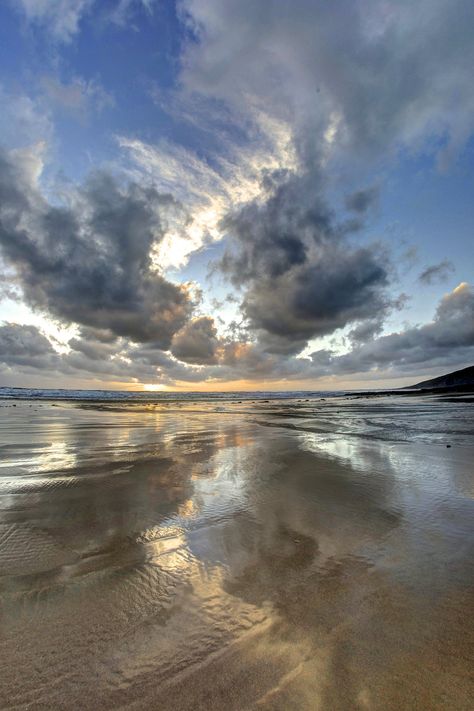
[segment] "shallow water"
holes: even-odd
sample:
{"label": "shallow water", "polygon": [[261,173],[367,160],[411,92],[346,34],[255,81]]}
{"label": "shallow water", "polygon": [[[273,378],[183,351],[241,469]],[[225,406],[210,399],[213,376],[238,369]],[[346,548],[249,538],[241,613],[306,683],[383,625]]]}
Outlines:
{"label": "shallow water", "polygon": [[468,404],[385,398],[319,401],[72,405],[66,403],[0,402],[0,708],[5,709],[312,709],[472,709],[474,540],[474,407]]}

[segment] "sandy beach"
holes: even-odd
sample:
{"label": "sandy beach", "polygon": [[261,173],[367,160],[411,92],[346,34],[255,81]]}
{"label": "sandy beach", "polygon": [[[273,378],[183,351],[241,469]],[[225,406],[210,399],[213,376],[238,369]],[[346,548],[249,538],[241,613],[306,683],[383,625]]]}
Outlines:
{"label": "sandy beach", "polygon": [[418,399],[335,400],[282,402],[54,403],[6,400],[0,403],[0,709],[68,709],[271,710],[442,709],[459,711],[472,709],[474,652],[474,514],[474,409],[471,404]]}

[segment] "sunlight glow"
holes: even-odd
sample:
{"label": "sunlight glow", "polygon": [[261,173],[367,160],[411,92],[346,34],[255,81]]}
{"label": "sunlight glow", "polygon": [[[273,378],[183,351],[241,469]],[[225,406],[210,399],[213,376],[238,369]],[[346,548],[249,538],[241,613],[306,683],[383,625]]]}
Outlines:
{"label": "sunlight glow", "polygon": [[168,389],[163,384],[155,383],[143,383],[142,386],[143,390],[149,392],[165,391]]}

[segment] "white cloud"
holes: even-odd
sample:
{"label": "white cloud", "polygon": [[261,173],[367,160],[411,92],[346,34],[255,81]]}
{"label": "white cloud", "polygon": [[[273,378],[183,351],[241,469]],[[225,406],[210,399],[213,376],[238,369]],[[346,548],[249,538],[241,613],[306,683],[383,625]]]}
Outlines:
{"label": "white cloud", "polygon": [[53,124],[50,115],[39,102],[23,93],[10,92],[0,85],[0,103],[1,107],[0,116],[0,133],[2,146],[19,147],[37,143],[41,141],[50,142],[53,134]]}
{"label": "white cloud", "polygon": [[179,145],[163,141],[157,144],[149,144],[139,140],[122,137],[118,137],[119,145],[126,151],[129,160],[125,168],[135,179],[152,181],[162,192],[170,192],[185,206],[191,218],[177,221],[159,247],[156,259],[162,267],[180,267],[185,264],[190,254],[198,249],[208,240],[218,240],[224,237],[219,224],[225,214],[250,200],[264,199],[267,193],[262,181],[266,173],[279,170],[294,171],[297,167],[296,155],[289,130],[285,123],[260,111],[253,111],[245,145],[235,146],[229,139],[225,141],[212,163],[191,150]]}
{"label": "white cloud", "polygon": [[93,4],[93,0],[19,0],[27,19],[32,23],[40,25],[47,29],[57,40],[67,42],[77,33],[81,19]]}
{"label": "white cloud", "polygon": [[39,26],[50,34],[56,41],[68,43],[79,32],[81,21],[93,7],[99,9],[101,19],[123,26],[129,23],[134,11],[138,8],[142,8],[150,14],[157,0],[118,0],[106,9],[100,5],[106,5],[95,0],[16,0],[29,22]]}

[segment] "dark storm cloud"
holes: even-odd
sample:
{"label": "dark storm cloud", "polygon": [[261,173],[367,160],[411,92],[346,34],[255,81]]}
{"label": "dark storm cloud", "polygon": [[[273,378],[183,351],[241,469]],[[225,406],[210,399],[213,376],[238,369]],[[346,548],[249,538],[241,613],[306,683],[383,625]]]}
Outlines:
{"label": "dark storm cloud", "polygon": [[237,250],[228,250],[219,267],[230,277],[234,284],[245,287],[242,309],[252,329],[258,333],[260,342],[270,353],[298,353],[310,338],[329,334],[351,322],[374,317],[387,310],[388,299],[385,292],[389,279],[389,267],[386,257],[377,246],[355,249],[348,241],[349,234],[362,225],[358,221],[338,224],[320,194],[319,182],[313,174],[294,178],[279,186],[274,195],[263,205],[256,203],[247,206],[226,221],[225,226],[238,245]]}
{"label": "dark storm cloud", "polygon": [[0,362],[9,367],[16,366],[39,367],[54,367],[59,360],[56,353],[48,339],[33,325],[21,325],[13,323],[4,323],[0,327]]}
{"label": "dark storm cloud", "polygon": [[401,293],[398,297],[386,302],[378,311],[375,317],[366,319],[359,322],[349,331],[348,336],[349,341],[353,346],[357,346],[372,340],[383,331],[384,323],[388,315],[394,311],[399,311],[403,309],[409,300],[408,294]]}
{"label": "dark storm cloud", "polygon": [[76,337],[71,339],[68,344],[70,348],[82,354],[92,361],[99,361],[107,359],[116,353],[122,340],[116,338],[107,342],[93,337],[90,328],[87,332],[81,331],[80,337]]}
{"label": "dark storm cloud", "polygon": [[32,306],[46,311],[63,320],[109,331],[137,342],[154,342],[158,348],[168,348],[174,333],[182,327],[191,315],[193,304],[188,288],[168,281],[153,268],[152,249],[164,236],[167,212],[181,209],[172,197],[158,193],[153,187],[143,187],[132,183],[123,188],[108,174],[98,173],[90,177],[67,208],[50,204],[43,199],[18,165],[3,151],[0,155],[0,251],[6,262],[14,268],[25,299]]}
{"label": "dark storm cloud", "polygon": [[217,332],[213,319],[209,317],[201,317],[189,322],[178,332],[174,335],[171,350],[172,354],[178,359],[187,363],[199,365],[210,364],[216,363],[216,350],[218,345]]}
{"label": "dark storm cloud", "polygon": [[273,335],[293,340],[306,339],[329,334],[353,321],[368,318],[386,307],[382,289],[387,283],[387,273],[384,266],[370,250],[364,249],[353,251],[328,248],[319,258],[274,280],[258,281],[251,286],[244,299],[244,310],[255,329],[262,329]]}
{"label": "dark storm cloud", "polygon": [[[157,383],[168,385],[179,379],[190,382],[201,380],[203,376],[199,368],[195,369],[177,361],[152,344],[147,344],[139,346],[128,343],[126,339],[116,338],[108,343],[93,337],[89,330],[85,339],[82,333],[68,342],[68,352],[58,353],[47,338],[35,325],[4,323],[0,328],[0,375],[7,376],[9,381],[21,374],[41,376],[42,380],[46,377],[56,379],[63,377],[68,386],[72,386],[74,382],[84,380],[89,383],[95,379],[102,382]],[[21,379],[17,384],[22,384]]]}
{"label": "dark storm cloud", "polygon": [[355,326],[348,334],[351,342],[356,345],[372,340],[373,338],[381,333],[383,329],[383,319],[373,319],[371,320],[367,320]]}
{"label": "dark storm cloud", "polygon": [[12,371],[16,373],[39,373],[49,376],[65,375],[69,376],[81,374],[90,377],[97,375],[106,379],[116,379],[120,375],[127,376],[127,370],[126,363],[115,359],[120,349],[116,348],[112,351],[98,355],[94,351],[94,342],[83,341],[79,338],[72,339],[69,344],[71,350],[67,353],[58,353],[43,333],[35,325],[8,323],[4,323],[0,328],[0,372],[11,374]]}
{"label": "dark storm cloud", "polygon": [[446,281],[450,275],[455,271],[454,265],[449,260],[445,259],[439,263],[425,268],[419,275],[418,280],[423,284],[430,285],[441,282]]}
{"label": "dark storm cloud", "polygon": [[309,247],[330,242],[336,235],[333,226],[333,214],[320,196],[320,181],[317,175],[307,174],[301,177],[292,176],[276,189],[269,199],[263,205],[258,201],[249,203],[233,215],[229,215],[223,222],[223,226],[237,241],[239,252],[227,252],[220,265],[223,271],[227,273],[236,286],[261,277],[275,278],[287,273],[290,268],[304,264],[307,260]]}

